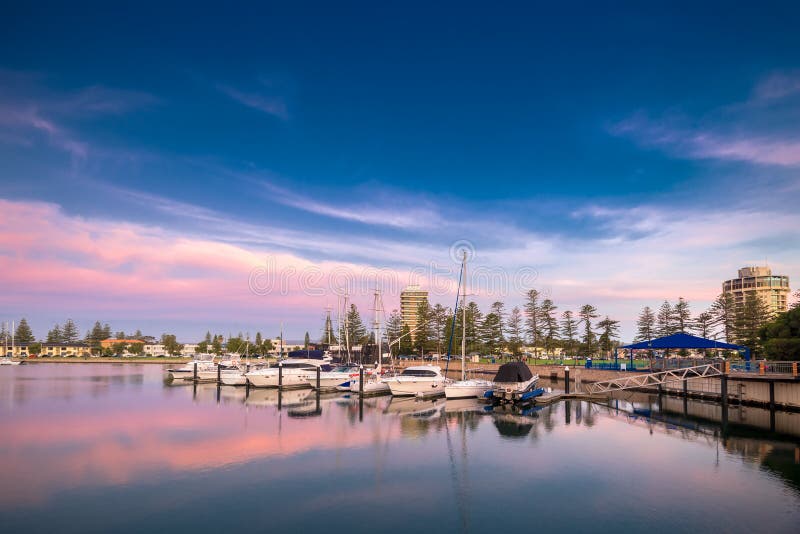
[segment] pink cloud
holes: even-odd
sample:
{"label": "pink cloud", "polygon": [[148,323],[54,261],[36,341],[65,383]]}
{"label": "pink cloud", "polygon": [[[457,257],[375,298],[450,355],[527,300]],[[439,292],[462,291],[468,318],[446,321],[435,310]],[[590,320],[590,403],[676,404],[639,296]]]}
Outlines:
{"label": "pink cloud", "polygon": [[[368,317],[375,282],[391,286],[388,293],[405,284],[412,275],[407,272],[344,262],[315,262],[287,253],[176,234],[159,227],[67,216],[56,205],[34,202],[16,202],[0,199],[0,249],[8,252],[0,256],[0,289],[8,306],[60,310],[67,314],[89,314],[101,310],[111,310],[156,318],[207,319],[218,321],[222,318],[247,322],[257,313],[303,315],[336,303],[334,289],[347,284],[363,314]],[[385,306],[390,310],[393,305],[390,297]]]}

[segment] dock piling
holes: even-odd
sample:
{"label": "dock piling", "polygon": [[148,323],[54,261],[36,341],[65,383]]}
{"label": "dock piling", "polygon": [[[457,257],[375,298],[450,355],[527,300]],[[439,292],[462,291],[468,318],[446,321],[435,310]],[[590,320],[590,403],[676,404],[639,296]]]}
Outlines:
{"label": "dock piling", "polygon": [[318,365],[316,368],[316,389],[319,393],[320,390],[321,382],[321,369]]}
{"label": "dock piling", "polygon": [[[278,362],[278,386],[279,390],[282,389],[283,381],[282,366],[282,362]],[[279,399],[280,401],[280,397],[279,395]]]}
{"label": "dock piling", "polygon": [[564,372],[565,380],[564,378],[564,383],[565,393],[568,394],[570,393],[569,375],[570,375],[569,367],[565,366]]}
{"label": "dock piling", "polygon": [[193,380],[196,384],[198,378],[197,375],[198,373],[197,362],[194,362],[193,369]]}
{"label": "dock piling", "polygon": [[364,369],[363,365],[359,365],[359,396],[363,398],[364,390]]}

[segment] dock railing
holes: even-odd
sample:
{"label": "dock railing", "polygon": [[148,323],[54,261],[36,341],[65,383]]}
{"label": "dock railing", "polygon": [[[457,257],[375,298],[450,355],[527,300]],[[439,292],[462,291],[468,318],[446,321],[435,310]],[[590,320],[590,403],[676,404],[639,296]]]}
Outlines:
{"label": "dock railing", "polygon": [[798,367],[800,366],[798,362],[758,360],[750,363],[749,370],[744,364],[734,363],[730,366],[733,373],[746,373],[750,375],[758,375],[762,376],[771,375],[786,375],[798,378]]}

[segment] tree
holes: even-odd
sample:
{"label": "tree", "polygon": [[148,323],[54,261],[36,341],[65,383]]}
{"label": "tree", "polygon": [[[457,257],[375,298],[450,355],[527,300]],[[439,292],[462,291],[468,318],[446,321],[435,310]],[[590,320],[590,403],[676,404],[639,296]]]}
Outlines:
{"label": "tree", "polygon": [[31,343],[35,341],[35,338],[30,327],[27,322],[25,318],[22,318],[17,326],[15,334],[15,341],[21,343]]}
{"label": "tree", "polygon": [[759,336],[765,356],[769,359],[800,361],[800,306],[793,306],[790,310],[779,315],[760,329]]}
{"label": "tree", "polygon": [[99,353],[101,348],[101,341],[105,339],[102,324],[98,321],[96,321],[91,331],[87,332],[85,342],[89,344],[92,351]]}
{"label": "tree", "polygon": [[346,330],[349,342],[351,346],[355,344],[360,344],[366,336],[366,329],[363,323],[357,308],[355,304],[351,304],[348,312],[346,316],[346,320],[347,326]]}
{"label": "tree", "polygon": [[758,356],[761,352],[761,346],[760,331],[762,327],[766,325],[770,317],[770,310],[766,303],[760,297],[753,293],[748,293],[745,297],[743,305],[737,309],[735,325],[736,331],[737,342],[750,348],[752,356]]}
{"label": "tree", "polygon": [[114,338],[117,339],[126,339],[126,337],[124,331],[119,331],[114,334]]}
{"label": "tree", "polygon": [[111,338],[111,329],[110,325],[107,323],[103,326],[102,333],[102,339],[107,339]]}
{"label": "tree", "polygon": [[534,348],[534,356],[538,358],[538,349],[542,335],[541,312],[539,301],[539,292],[535,289],[531,289],[527,294],[527,298],[524,307],[526,318],[527,333]]}
{"label": "tree", "polygon": [[637,319],[637,332],[636,341],[651,341],[655,336],[655,331],[656,317],[650,306],[645,306]]}
{"label": "tree", "polygon": [[113,344],[111,348],[114,355],[115,354],[122,354],[126,351],[128,347],[127,343],[123,342],[118,342]]}
{"label": "tree", "polygon": [[678,301],[672,309],[673,317],[672,321],[676,332],[685,332],[689,329],[691,321],[691,314],[689,308],[689,303],[680,296]]}
{"label": "tree", "polygon": [[240,354],[247,351],[249,348],[249,342],[246,341],[240,332],[239,335],[235,337],[229,337],[227,344],[227,352]]}
{"label": "tree", "polygon": [[53,329],[48,332],[46,340],[47,343],[59,343],[63,342],[63,336],[61,328],[59,324],[55,324]]}
{"label": "tree", "polygon": [[[697,334],[699,336],[703,338],[709,338],[713,335],[713,329],[714,317],[710,311],[704,311],[697,316],[692,323],[691,327]],[[702,349],[702,354],[706,355],[706,349]]]}
{"label": "tree", "polygon": [[608,356],[609,356],[614,347],[613,339],[618,338],[619,325],[619,321],[613,320],[606,316],[604,319],[598,322],[597,326],[602,332],[599,337],[598,341],[600,350],[604,352]]}
{"label": "tree", "polygon": [[260,331],[256,333],[256,334],[254,342],[254,348],[255,352],[260,354],[262,350],[263,341],[263,337]]}
{"label": "tree", "polygon": [[709,311],[704,311],[696,317],[692,324],[692,330],[696,332],[698,336],[705,338],[711,338],[714,334],[713,329],[714,319],[713,314]]}
{"label": "tree", "polygon": [[211,352],[217,355],[222,354],[222,335],[214,335],[211,345]]}
{"label": "tree", "polygon": [[401,336],[403,332],[403,327],[402,318],[398,310],[393,309],[386,321],[386,326],[385,324],[387,338],[390,344],[394,341],[395,343],[390,346],[390,351],[393,356],[399,355],[401,343],[400,342],[395,342]]}
{"label": "tree", "polygon": [[504,302],[497,301],[491,304],[490,313],[495,313],[498,317],[500,321],[500,342],[503,343],[506,341],[505,332],[503,327],[506,319],[505,308]]}
{"label": "tree", "polygon": [[401,331],[399,345],[399,354],[405,355],[413,353],[413,348],[412,339],[410,333],[410,329],[408,325],[403,323]]}
{"label": "tree", "polygon": [[480,337],[482,345],[484,345],[490,354],[495,354],[500,348],[502,340],[502,323],[500,317],[494,312],[490,312],[485,317],[480,326]]}
{"label": "tree", "polygon": [[442,354],[446,343],[448,343],[449,339],[445,337],[446,333],[449,315],[450,310],[438,303],[431,309],[431,320],[432,334],[436,347],[437,353]]}
{"label": "tree", "polygon": [[137,355],[142,355],[144,351],[144,343],[129,343],[128,349],[127,349],[130,354]]}
{"label": "tree", "polygon": [[565,347],[568,353],[574,351],[578,325],[577,321],[573,318],[573,311],[567,310],[562,313],[561,328],[561,333],[566,345]]}
{"label": "tree", "polygon": [[507,323],[508,347],[514,357],[519,358],[521,354],[521,350],[523,343],[523,320],[521,311],[518,307],[514,307],[509,315]]}
{"label": "tree", "polygon": [[583,326],[583,333],[581,349],[582,355],[586,357],[595,353],[596,349],[596,337],[592,327],[592,321],[599,316],[595,307],[589,304],[585,304],[581,308],[578,315]]}
{"label": "tree", "polygon": [[545,352],[549,354],[558,335],[558,323],[555,315],[555,311],[557,308],[553,303],[551,299],[544,299],[541,306],[541,315],[543,331],[543,336]]}
{"label": "tree", "polygon": [[144,337],[142,333],[138,328],[131,339],[138,340],[143,340],[143,336]]}
{"label": "tree", "polygon": [[717,328],[721,328],[726,342],[730,343],[734,341],[736,337],[735,330],[735,322],[736,313],[734,297],[729,293],[721,293],[717,298],[712,305],[711,309],[711,313],[713,317],[713,326]]}
{"label": "tree", "polygon": [[178,343],[175,335],[171,334],[163,334],[161,337],[161,342],[164,346],[165,351],[169,354],[173,356],[180,355],[183,349],[183,345]]}
{"label": "tree", "polygon": [[322,338],[320,341],[322,344],[331,345],[337,344],[338,342],[336,337],[334,331],[330,315],[330,313],[328,313],[325,320]]}
{"label": "tree", "polygon": [[[478,306],[474,301],[470,301],[466,308],[466,325],[464,325],[467,348],[468,352],[479,351],[483,348],[480,343],[479,332],[479,325],[482,323],[483,315]],[[461,321],[462,316],[459,312],[457,321]]]}
{"label": "tree", "polygon": [[213,343],[213,339],[211,334],[210,331],[207,331],[204,340],[207,344],[211,344]]}
{"label": "tree", "polygon": [[677,332],[674,322],[675,314],[669,302],[665,300],[659,309],[656,320],[656,332],[659,337],[667,336]]}
{"label": "tree", "polygon": [[78,329],[76,325],[72,319],[67,319],[61,331],[61,342],[68,343],[73,343],[77,341],[79,336]]}
{"label": "tree", "polygon": [[28,347],[28,354],[31,355],[38,355],[41,353],[42,345],[41,343],[37,342],[31,342]]}
{"label": "tree", "polygon": [[417,310],[417,325],[416,330],[413,334],[414,347],[417,352],[421,353],[430,348],[433,338],[432,311],[427,299],[423,299],[419,304]]}
{"label": "tree", "polygon": [[308,331],[306,331],[304,341],[304,348],[307,349],[309,348],[310,342],[310,336]]}
{"label": "tree", "polygon": [[791,309],[793,310],[799,307],[800,307],[800,289],[793,294],[793,297],[794,301],[790,308]]}

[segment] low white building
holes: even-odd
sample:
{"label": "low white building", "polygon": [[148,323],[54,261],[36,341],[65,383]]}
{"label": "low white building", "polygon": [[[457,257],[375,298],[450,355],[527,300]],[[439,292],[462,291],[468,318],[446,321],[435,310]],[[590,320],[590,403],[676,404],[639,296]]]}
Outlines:
{"label": "low white building", "polygon": [[164,345],[159,343],[160,344],[145,344],[143,348],[143,352],[144,356],[158,357],[162,357],[167,355],[165,350]]}

